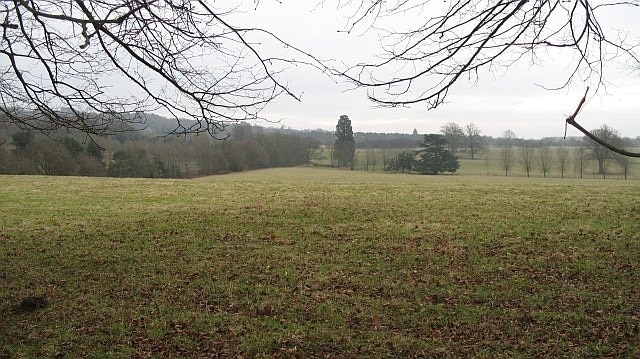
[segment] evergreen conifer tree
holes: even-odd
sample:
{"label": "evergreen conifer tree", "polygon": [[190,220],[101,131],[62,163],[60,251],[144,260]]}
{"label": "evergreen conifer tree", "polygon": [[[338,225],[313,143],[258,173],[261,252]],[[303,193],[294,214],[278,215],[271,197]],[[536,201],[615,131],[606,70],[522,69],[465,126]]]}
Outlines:
{"label": "evergreen conifer tree", "polygon": [[416,169],[424,174],[436,175],[445,172],[455,172],[459,167],[459,162],[447,147],[447,140],[443,135],[435,134],[424,135],[424,142],[419,145],[423,148],[415,153],[419,155],[419,159],[416,163]]}
{"label": "evergreen conifer tree", "polygon": [[347,115],[341,115],[337,125],[335,134],[336,138],[334,145],[334,158],[339,166],[345,167],[348,166],[352,169],[354,168],[355,146],[355,141],[353,136],[353,132],[350,119]]}

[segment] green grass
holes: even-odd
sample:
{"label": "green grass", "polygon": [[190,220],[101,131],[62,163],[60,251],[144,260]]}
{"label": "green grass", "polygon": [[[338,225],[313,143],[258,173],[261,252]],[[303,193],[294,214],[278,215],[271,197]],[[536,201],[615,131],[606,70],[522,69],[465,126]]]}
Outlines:
{"label": "green grass", "polygon": [[[0,176],[0,314],[0,356],[21,358],[42,357],[165,357],[255,356],[334,357],[640,357],[640,182],[460,176],[435,177],[308,168],[264,170],[191,180],[168,180]],[[20,308],[23,298],[43,296],[49,305],[33,311]]]}
{"label": "green grass", "polygon": [[[461,175],[504,176],[505,172],[501,152],[502,148],[489,148],[487,152],[480,153],[474,161],[467,158],[460,158],[460,168],[457,173]],[[526,177],[526,171],[521,162],[521,148],[515,146],[512,151],[513,158],[509,172],[509,176],[514,177]],[[575,157],[576,147],[567,147],[568,153],[568,159],[564,173],[564,178],[572,178],[579,179],[581,176],[576,164]],[[598,162],[594,159],[588,157],[584,164],[582,179],[602,179],[603,175],[598,173]],[[557,159],[557,152],[558,148],[551,146],[550,149],[551,161],[551,165],[546,177],[555,178],[561,178],[562,174],[559,163]],[[624,179],[624,173],[616,161],[610,160],[607,163],[607,168],[606,179]],[[538,157],[539,155],[537,148],[534,152],[534,158],[530,174],[531,177],[545,177]],[[639,173],[640,169],[640,161],[636,158],[631,158],[632,164],[627,179],[640,179]]]}
{"label": "green grass", "polygon": [[[478,154],[474,160],[469,159],[468,153],[458,153],[460,167],[456,173],[460,175],[485,176],[505,176],[501,151],[503,149],[491,147],[486,151]],[[598,161],[590,158],[585,161],[582,176],[577,168],[575,158],[576,147],[567,147],[568,153],[568,158],[564,172],[564,178],[602,179],[603,175],[598,173]],[[383,149],[357,149],[355,169],[360,170],[367,170],[367,152],[369,156],[369,165],[368,170],[383,171]],[[511,177],[527,177],[526,172],[521,162],[521,147],[513,147],[511,167],[508,174]],[[563,176],[557,157],[557,147],[550,147],[551,164],[546,177],[559,178]],[[610,159],[607,163],[606,179],[624,179],[624,173],[618,164]],[[530,173],[530,177],[544,177],[540,162],[538,149],[536,148]],[[631,158],[632,164],[627,179],[640,179],[640,160],[636,158]],[[385,156],[389,159],[404,151],[412,152],[416,149],[402,149],[384,149]],[[329,151],[325,151],[323,160],[317,162],[323,165],[331,165]],[[637,153],[640,149],[630,149]]]}

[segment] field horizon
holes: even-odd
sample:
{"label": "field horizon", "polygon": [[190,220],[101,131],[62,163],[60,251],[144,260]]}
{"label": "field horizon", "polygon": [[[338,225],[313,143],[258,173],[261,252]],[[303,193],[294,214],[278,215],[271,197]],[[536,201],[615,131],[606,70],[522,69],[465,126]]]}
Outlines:
{"label": "field horizon", "polygon": [[640,181],[459,175],[425,176],[295,166],[189,179],[160,179],[23,176],[0,176],[0,277],[4,286],[0,293],[0,357],[487,357],[638,357],[640,348]]}

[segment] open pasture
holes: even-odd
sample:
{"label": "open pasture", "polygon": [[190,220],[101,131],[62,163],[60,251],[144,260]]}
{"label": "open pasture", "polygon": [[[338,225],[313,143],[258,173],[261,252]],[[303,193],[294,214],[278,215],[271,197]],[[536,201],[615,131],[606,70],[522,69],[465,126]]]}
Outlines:
{"label": "open pasture", "polygon": [[[582,174],[576,162],[577,152],[577,147],[567,147],[567,155],[564,172],[561,169],[558,157],[558,147],[548,146],[549,166],[546,177],[550,178],[599,179],[625,179],[624,171],[616,161],[608,160],[605,174],[598,173],[598,162],[588,155],[584,158]],[[457,153],[461,167],[455,172],[460,175],[485,176],[505,176],[502,148],[491,147],[478,154],[474,160],[469,159],[468,154],[462,153]],[[383,163],[385,158],[390,159],[404,151],[413,152],[417,148],[395,148],[391,149],[357,149],[355,169],[359,170],[380,171],[384,169]],[[527,177],[526,171],[522,163],[522,152],[520,147],[512,147],[511,159],[508,177]],[[534,149],[530,173],[530,177],[545,177],[539,157],[540,149]],[[640,179],[640,158],[628,158],[631,164],[627,174],[627,179]],[[323,165],[331,165],[330,152],[326,151],[322,153],[324,158],[317,162]],[[631,148],[629,150],[638,152],[640,149]]]}
{"label": "open pasture", "polygon": [[257,171],[191,180],[170,180],[0,176],[0,357],[252,357],[256,356],[311,357],[640,357],[640,182],[459,176],[422,176],[309,168],[288,168]]}

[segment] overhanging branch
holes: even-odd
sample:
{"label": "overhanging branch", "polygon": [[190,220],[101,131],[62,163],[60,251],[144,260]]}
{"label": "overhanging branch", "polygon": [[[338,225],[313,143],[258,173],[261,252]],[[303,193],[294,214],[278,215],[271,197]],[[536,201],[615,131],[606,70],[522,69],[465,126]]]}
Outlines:
{"label": "overhanging branch", "polygon": [[[588,86],[584,95],[573,114],[566,119],[566,125],[569,124],[573,126],[585,135],[597,143],[614,152],[624,156],[633,157],[640,157],[640,153],[631,152],[621,148],[616,147],[605,141],[599,138],[586,129],[576,122],[576,118],[586,99],[587,94],[589,90]],[[565,128],[565,139],[566,137],[566,126]]]}

